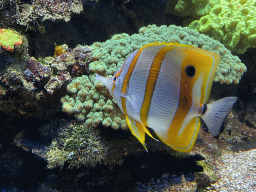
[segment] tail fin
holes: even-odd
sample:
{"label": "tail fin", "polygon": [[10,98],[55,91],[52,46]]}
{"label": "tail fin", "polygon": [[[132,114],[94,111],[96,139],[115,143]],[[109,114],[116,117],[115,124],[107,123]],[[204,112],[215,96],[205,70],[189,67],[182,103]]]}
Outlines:
{"label": "tail fin", "polygon": [[217,136],[219,133],[222,123],[225,118],[230,112],[234,104],[237,100],[237,97],[228,97],[221,99],[209,104],[207,104],[207,108],[206,111],[201,117],[208,128],[210,132],[213,136]]}

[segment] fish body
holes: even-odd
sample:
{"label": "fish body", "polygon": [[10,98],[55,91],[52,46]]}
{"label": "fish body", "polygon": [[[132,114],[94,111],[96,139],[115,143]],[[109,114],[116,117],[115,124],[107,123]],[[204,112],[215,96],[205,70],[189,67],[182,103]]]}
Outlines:
{"label": "fish body", "polygon": [[146,133],[153,138],[147,128],[153,129],[156,134],[163,142],[177,151],[186,152],[190,151],[193,147],[195,143],[201,124],[200,118],[203,119],[209,130],[214,136],[219,134],[220,127],[224,119],[228,114],[238,97],[227,97],[210,104],[206,104],[210,94],[214,76],[217,70],[220,61],[220,57],[217,53],[211,52],[189,45],[185,45],[177,43],[160,43],[156,42],[145,45],[128,56],[120,70],[115,73],[112,77],[103,77],[97,74],[95,78],[106,86],[122,111],[126,116],[126,120],[129,128],[134,136],[145,146],[145,135]]}

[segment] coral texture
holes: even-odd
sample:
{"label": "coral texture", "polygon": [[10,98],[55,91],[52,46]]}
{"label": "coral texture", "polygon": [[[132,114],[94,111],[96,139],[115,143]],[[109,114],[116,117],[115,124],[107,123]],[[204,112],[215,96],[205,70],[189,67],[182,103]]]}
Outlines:
{"label": "coral texture", "polygon": [[219,0],[178,0],[177,2],[178,3],[174,5],[174,2],[176,1],[170,0],[167,1],[166,6],[165,12],[168,13],[172,13],[179,16],[187,16],[191,15],[194,17],[198,17],[206,15],[211,9],[213,6],[219,2]]}
{"label": "coral texture", "polygon": [[57,139],[52,142],[50,146],[46,150],[46,156],[48,163],[48,168],[52,169],[58,166],[62,167],[66,161],[70,164],[70,167],[75,167],[77,168],[83,166],[81,165],[88,166],[94,166],[98,163],[101,163],[107,151],[106,148],[100,139],[99,133],[94,129],[87,127],[83,125],[71,125],[65,126],[63,125],[62,129]]}
{"label": "coral texture", "polygon": [[106,88],[99,82],[94,80],[94,73],[98,73],[107,76],[112,76],[123,64],[126,57],[137,49],[146,44],[157,41],[162,42],[176,42],[196,46],[206,50],[217,52],[221,57],[221,62],[213,81],[218,81],[222,83],[238,83],[242,75],[246,70],[245,65],[240,61],[238,57],[232,55],[229,50],[224,47],[221,43],[205,35],[199,33],[191,29],[179,27],[172,25],[168,27],[163,25],[164,26],[159,27],[152,25],[140,29],[139,34],[129,35],[124,33],[115,35],[104,43],[96,42],[92,45],[92,61],[89,65],[89,76],[85,75],[72,80],[72,82],[66,87],[69,94],[61,99],[63,111],[69,114],[74,114],[77,119],[86,122],[86,125],[95,127],[101,123],[106,127],[110,126],[115,129],[121,128],[126,129],[127,127],[124,115],[114,101]]}
{"label": "coral texture", "polygon": [[123,129],[128,129],[124,115],[117,105],[112,101],[112,97],[105,88],[103,84],[99,82],[94,80],[94,75],[89,75],[89,77],[85,75],[73,79],[71,83],[67,85],[67,91],[72,94],[71,96],[67,95],[61,98],[61,101],[63,105],[62,108],[63,111],[69,114],[74,114],[78,121],[85,121],[85,125],[88,126],[97,127],[101,123],[106,127],[110,126],[114,129],[118,129],[120,127]]}
{"label": "coral texture", "polygon": [[26,26],[33,25],[38,22],[42,22],[46,20],[63,20],[66,22],[70,21],[71,15],[73,13],[78,14],[82,12],[83,10],[82,2],[79,0],[59,1],[61,0],[34,0],[31,5],[29,4],[24,4],[20,5],[15,16],[16,19],[17,17],[17,22],[18,24]]}
{"label": "coral texture", "polygon": [[24,116],[28,117],[35,116],[40,116],[42,119],[42,114],[48,114],[48,112],[53,112],[57,106],[61,104],[59,101],[66,89],[66,85],[71,81],[71,76],[80,75],[86,73],[88,70],[88,66],[91,59],[91,48],[79,46],[73,49],[69,49],[67,45],[61,45],[63,52],[60,56],[42,58],[36,59],[27,55],[27,50],[22,51],[21,57],[15,52],[17,51],[0,53],[0,110],[12,116]]}
{"label": "coral texture", "polygon": [[220,0],[219,4],[217,4],[209,11],[208,15],[204,16],[198,20],[192,22],[189,27],[195,30],[208,35],[221,42],[230,50],[235,52],[239,54],[243,54],[249,47],[256,48],[256,31],[255,27],[256,23],[255,19],[256,9],[256,1],[252,0]]}
{"label": "coral texture", "polygon": [[15,48],[17,50],[22,44],[23,43],[23,39],[22,35],[21,35],[17,32],[10,29],[0,29],[0,54],[2,49],[6,51],[13,52]]}

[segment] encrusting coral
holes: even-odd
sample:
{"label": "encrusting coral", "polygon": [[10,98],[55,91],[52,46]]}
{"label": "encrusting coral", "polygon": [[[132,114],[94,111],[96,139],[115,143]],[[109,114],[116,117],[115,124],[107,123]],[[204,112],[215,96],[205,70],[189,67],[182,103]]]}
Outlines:
{"label": "encrusting coral", "polygon": [[255,27],[256,23],[255,19],[256,9],[256,1],[252,0],[220,0],[220,2],[213,7],[206,16],[201,17],[200,19],[192,22],[189,27],[204,34],[208,35],[217,40],[221,42],[230,50],[235,52],[239,54],[243,54],[249,47],[256,48],[256,31]]}
{"label": "encrusting coral", "polygon": [[23,41],[22,36],[15,31],[14,31],[10,29],[0,29],[0,48],[1,48],[7,51],[13,52],[14,50],[14,48],[16,48],[22,45]]}
{"label": "encrusting coral", "polygon": [[59,20],[63,20],[66,22],[70,21],[71,17],[71,14],[74,13],[78,14],[82,12],[83,10],[83,6],[81,1],[79,0],[62,1],[58,0],[34,0],[31,5],[29,4],[23,4],[19,6],[17,4],[18,8],[16,13],[15,18],[17,18],[17,23],[21,25],[28,26],[36,23],[45,21],[46,20],[53,20],[51,21]]}
{"label": "encrusting coral", "polygon": [[43,119],[42,114],[46,115],[54,111],[61,104],[59,101],[66,89],[66,85],[71,81],[71,76],[77,76],[86,73],[90,59],[91,52],[91,48],[79,46],[70,50],[66,44],[60,46],[63,50],[58,56],[35,59],[36,58],[28,56],[28,48],[25,37],[24,44],[20,45],[25,49],[20,53],[15,47],[13,52],[4,50],[0,53],[0,110],[12,116],[22,116],[24,117],[39,116]]}
{"label": "encrusting coral", "polygon": [[3,52],[7,52],[11,53],[15,52],[16,53],[23,53],[23,52],[27,53],[26,49],[28,44],[27,39],[16,31],[11,29],[6,29],[2,28],[2,30],[0,27],[0,54]]}
{"label": "encrusting coral", "polygon": [[[0,28],[0,76],[5,75],[6,77],[6,72],[2,70],[7,66],[10,66],[11,63],[17,63],[17,66],[22,66],[23,64],[22,60],[26,59],[28,56],[28,41],[26,37],[16,31],[12,29],[10,29]],[[1,89],[0,87],[0,91],[1,93]]]}
{"label": "encrusting coral", "polygon": [[229,50],[224,47],[221,43],[205,35],[199,33],[191,29],[179,27],[172,25],[168,27],[163,25],[163,26],[158,27],[154,25],[150,25],[140,29],[139,34],[129,35],[124,33],[115,35],[109,40],[103,43],[97,42],[90,46],[93,48],[92,53],[92,61],[89,65],[89,75],[85,75],[73,79],[71,83],[67,85],[67,90],[69,94],[61,99],[63,111],[69,114],[74,114],[77,120],[84,121],[86,125],[96,127],[101,123],[106,127],[110,126],[115,129],[121,128],[126,130],[127,128],[125,117],[105,87],[99,82],[94,79],[96,72],[105,76],[112,76],[123,64],[126,57],[137,49],[143,46],[143,45],[157,41],[162,42],[176,42],[184,44],[193,45],[200,48],[218,53],[221,57],[221,61],[217,72],[214,78],[214,82],[227,83],[238,83],[242,75],[246,70],[246,67],[237,56],[233,56]]}

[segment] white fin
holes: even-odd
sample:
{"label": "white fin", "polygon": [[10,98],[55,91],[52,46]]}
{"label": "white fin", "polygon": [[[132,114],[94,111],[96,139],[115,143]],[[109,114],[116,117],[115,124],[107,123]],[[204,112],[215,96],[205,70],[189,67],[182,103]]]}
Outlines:
{"label": "white fin", "polygon": [[209,104],[207,104],[207,108],[206,111],[201,117],[205,123],[208,128],[208,129],[213,136],[217,136],[219,133],[222,123],[227,115],[229,114],[234,104],[237,100],[237,97],[227,97],[222,99],[221,99]]}

